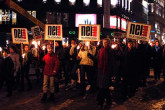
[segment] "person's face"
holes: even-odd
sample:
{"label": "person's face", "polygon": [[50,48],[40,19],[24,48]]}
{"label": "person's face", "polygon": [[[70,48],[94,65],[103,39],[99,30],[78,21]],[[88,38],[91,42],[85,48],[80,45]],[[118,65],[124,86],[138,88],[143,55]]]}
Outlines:
{"label": "person's face", "polygon": [[128,48],[131,49],[132,49],[132,43],[129,42],[128,44]]}
{"label": "person's face", "polygon": [[132,45],[135,49],[136,46],[136,43],[134,41]]}
{"label": "person's face", "polygon": [[73,40],[72,39],[71,44],[75,45],[75,41]]}
{"label": "person's face", "polygon": [[14,50],[11,48],[9,49],[10,53],[14,53]]}
{"label": "person's face", "polygon": [[52,48],[49,48],[47,49],[48,53],[52,53]]}
{"label": "person's face", "polygon": [[159,43],[157,41],[155,45],[158,46],[159,46]]}
{"label": "person's face", "polygon": [[25,51],[27,51],[29,50],[29,46],[25,46],[24,50],[25,48]]}
{"label": "person's face", "polygon": [[107,40],[103,40],[103,45],[104,47],[108,47],[108,41]]}
{"label": "person's face", "polygon": [[58,47],[59,45],[59,43],[57,42],[55,42],[55,46]]}
{"label": "person's face", "polygon": [[7,52],[4,51],[3,53],[3,57],[7,57],[8,53],[7,55]]}

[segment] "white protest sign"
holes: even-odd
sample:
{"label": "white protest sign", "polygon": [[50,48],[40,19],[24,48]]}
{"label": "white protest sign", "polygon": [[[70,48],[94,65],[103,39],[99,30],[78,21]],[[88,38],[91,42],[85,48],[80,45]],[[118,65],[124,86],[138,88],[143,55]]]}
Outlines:
{"label": "white protest sign", "polygon": [[148,41],[150,36],[151,30],[151,25],[145,24],[140,23],[128,22],[127,27],[126,37],[132,39],[140,40],[144,41]]}
{"label": "white protest sign", "polygon": [[22,43],[25,44],[29,44],[28,39],[28,32],[26,28],[12,28],[12,37],[13,43],[18,44]]}
{"label": "white protest sign", "polygon": [[62,41],[63,40],[63,36],[62,25],[52,24],[46,24],[45,27],[45,40],[58,40]]}
{"label": "white protest sign", "polygon": [[100,25],[90,25],[80,24],[79,27],[79,40],[96,41],[100,41]]}
{"label": "white protest sign", "polygon": [[42,35],[40,29],[40,27],[39,26],[35,26],[31,28],[32,34],[33,34],[33,38],[36,40],[42,40]]}

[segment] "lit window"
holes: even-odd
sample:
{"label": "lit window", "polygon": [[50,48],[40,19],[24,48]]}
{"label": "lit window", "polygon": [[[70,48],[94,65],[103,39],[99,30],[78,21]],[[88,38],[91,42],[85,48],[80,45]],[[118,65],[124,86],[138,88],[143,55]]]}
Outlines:
{"label": "lit window", "polygon": [[31,16],[31,11],[27,11],[28,12]]}
{"label": "lit window", "polygon": [[102,7],[102,0],[97,0],[97,5],[100,7]]}
{"label": "lit window", "polygon": [[152,3],[151,6],[151,12],[154,12],[154,7]]}
{"label": "lit window", "polygon": [[84,6],[88,6],[90,4],[90,0],[83,0],[83,3],[86,5]]}
{"label": "lit window", "polygon": [[157,29],[158,28],[158,24],[156,22],[155,24],[155,28]]}
{"label": "lit window", "polygon": [[16,24],[17,14],[16,13],[12,11],[12,24],[15,25]]}
{"label": "lit window", "polygon": [[127,0],[129,1],[129,5],[128,9],[130,12],[131,8],[130,10],[131,7],[131,4],[132,0]]}
{"label": "lit window", "polygon": [[147,1],[143,0],[142,3],[142,4],[146,9],[148,5]]}
{"label": "lit window", "polygon": [[36,11],[32,11],[32,16],[36,18]]}
{"label": "lit window", "polygon": [[22,0],[17,0],[18,2],[22,2]]}
{"label": "lit window", "polygon": [[122,8],[124,8],[125,1],[124,3],[124,1],[126,0],[122,0]]}
{"label": "lit window", "polygon": [[2,24],[2,10],[0,8],[0,24]]}
{"label": "lit window", "polygon": [[69,0],[69,1],[73,6],[75,4],[76,0]]}
{"label": "lit window", "polygon": [[61,1],[62,0],[54,0],[58,5]]}
{"label": "lit window", "polygon": [[43,3],[46,3],[47,1],[48,0],[43,0]]}
{"label": "lit window", "polygon": [[111,6],[112,4],[115,8],[118,3],[118,0],[111,0]]}
{"label": "lit window", "polygon": [[128,7],[127,0],[125,0],[125,9],[127,10]]}

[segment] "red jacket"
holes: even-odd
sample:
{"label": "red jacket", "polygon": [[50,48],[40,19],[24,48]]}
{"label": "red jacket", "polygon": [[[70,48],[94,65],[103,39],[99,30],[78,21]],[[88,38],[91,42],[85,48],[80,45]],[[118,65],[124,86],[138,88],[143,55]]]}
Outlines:
{"label": "red jacket", "polygon": [[60,65],[57,55],[49,54],[48,54],[43,57],[43,61],[45,62],[44,73],[44,75],[50,75],[48,76],[53,75],[55,75],[55,71],[54,73],[55,70],[57,72],[59,68],[59,63]]}

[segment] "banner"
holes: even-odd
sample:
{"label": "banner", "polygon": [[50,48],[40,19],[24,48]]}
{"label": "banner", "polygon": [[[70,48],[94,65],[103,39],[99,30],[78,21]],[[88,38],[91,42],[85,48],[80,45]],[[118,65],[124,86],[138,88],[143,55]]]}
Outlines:
{"label": "banner", "polygon": [[100,41],[100,25],[88,25],[83,24],[79,25],[79,40],[83,40],[94,41]]}
{"label": "banner", "polygon": [[12,28],[12,37],[13,43],[18,44],[22,43],[25,44],[29,44],[28,39],[28,32],[26,28]]}
{"label": "banner", "polygon": [[140,40],[144,41],[148,41],[150,36],[151,30],[151,25],[145,24],[140,23],[128,22],[126,34],[126,37],[132,39]]}
{"label": "banner", "polygon": [[58,40],[62,41],[63,39],[62,25],[50,24],[46,24],[45,27],[45,40]]}
{"label": "banner", "polygon": [[40,29],[40,27],[38,26],[34,26],[36,27],[32,27],[31,29],[33,36],[34,39],[37,40],[42,40],[42,35]]}

